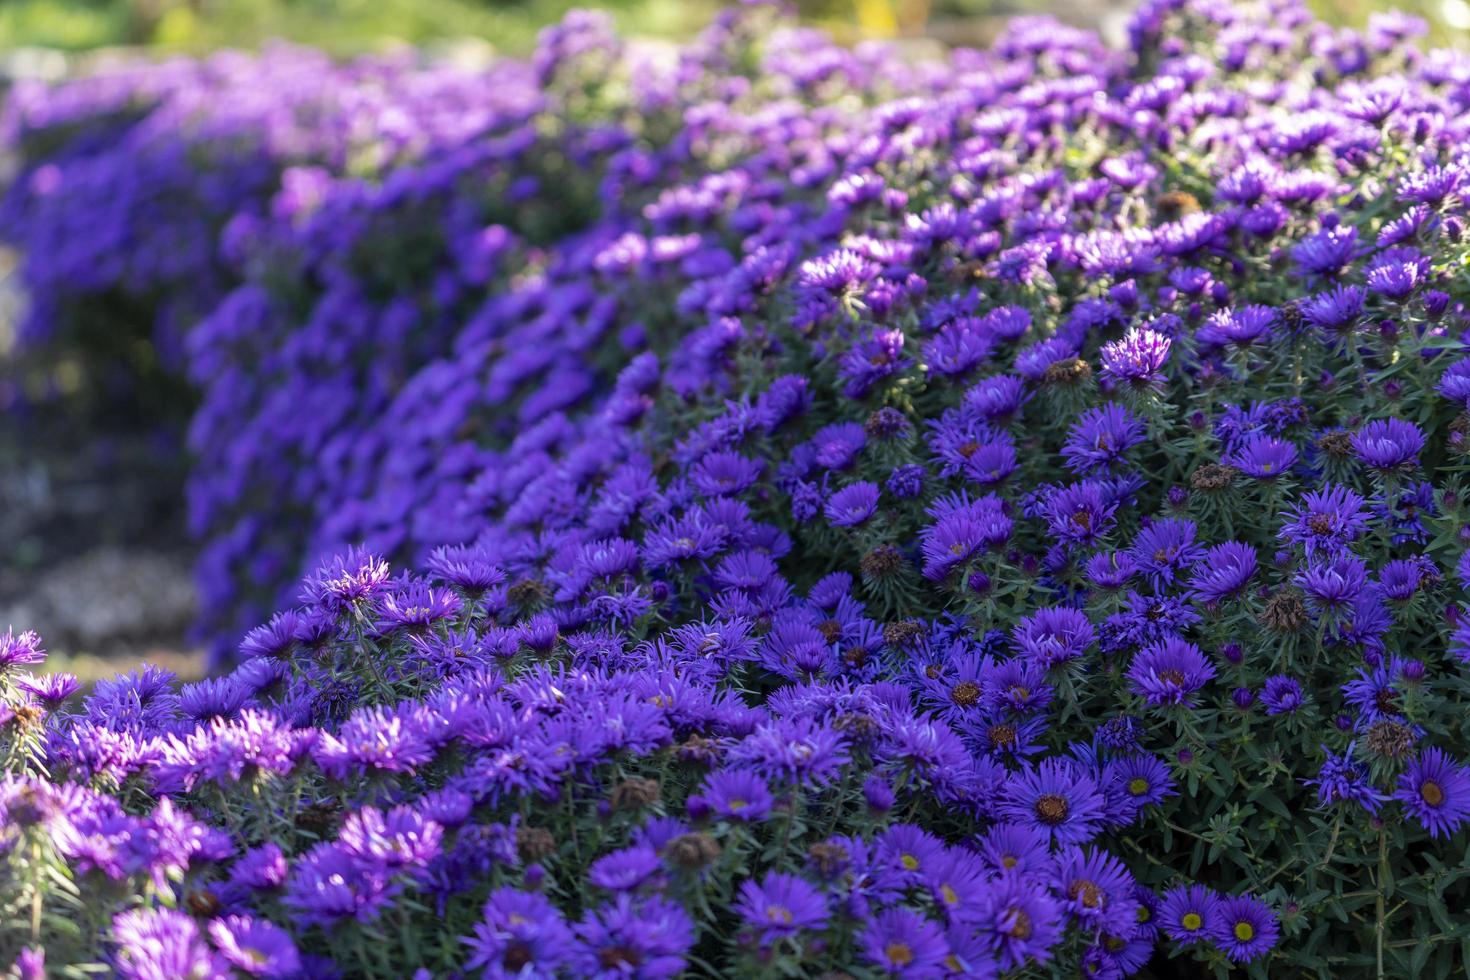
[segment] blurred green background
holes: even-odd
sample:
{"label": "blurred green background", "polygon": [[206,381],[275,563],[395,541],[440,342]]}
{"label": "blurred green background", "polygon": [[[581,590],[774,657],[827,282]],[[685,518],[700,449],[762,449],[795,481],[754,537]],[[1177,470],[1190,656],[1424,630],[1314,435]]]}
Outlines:
{"label": "blurred green background", "polygon": [[[578,5],[611,10],[624,32],[657,37],[685,37],[707,22],[721,0],[485,0],[0,0],[0,49],[39,46],[77,52],[101,47],[143,45],[170,51],[200,52],[222,47],[254,47],[274,36],[311,44],[342,55],[404,44],[420,45],[467,37],[484,41],[501,53],[524,54],[533,45],[536,31]],[[1048,12],[1087,24],[1109,10],[1127,9],[1127,0],[799,0],[804,18],[849,40],[864,36],[935,36],[943,40],[968,41],[966,19],[986,20],[1029,11]],[[1470,26],[1470,3],[1465,0],[1405,0],[1397,5],[1430,21],[1436,43],[1464,43]],[[1308,0],[1317,12],[1334,23],[1360,27],[1372,12],[1386,9],[1392,0]]]}

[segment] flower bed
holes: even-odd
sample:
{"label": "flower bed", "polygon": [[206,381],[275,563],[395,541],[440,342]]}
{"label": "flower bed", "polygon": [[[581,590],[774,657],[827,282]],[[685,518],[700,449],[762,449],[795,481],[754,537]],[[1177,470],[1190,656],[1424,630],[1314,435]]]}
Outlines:
{"label": "flower bed", "polygon": [[269,200],[220,224],[231,285],[184,340],[198,394],[191,496],[211,633],[228,638],[239,617],[268,622],[226,649],[232,673],[181,689],[153,670],[102,685],[78,707],[64,681],[26,677],[38,640],[6,643],[8,904],[19,918],[5,953],[157,973],[596,975],[1121,975],[1156,972],[1450,977],[1464,967],[1470,798],[1464,490],[1470,361],[1462,347],[1467,60],[1414,49],[1412,20],[1381,17],[1362,35],[1328,29],[1288,3],[1261,9],[1169,1],[1140,8],[1123,54],[1049,21],[1017,20],[991,51],[920,64],[769,25],[765,6],[727,15],[674,63],[644,63],[587,16],[550,31],[524,77],[526,114],[433,144],[368,179],[328,164],[283,168]]}

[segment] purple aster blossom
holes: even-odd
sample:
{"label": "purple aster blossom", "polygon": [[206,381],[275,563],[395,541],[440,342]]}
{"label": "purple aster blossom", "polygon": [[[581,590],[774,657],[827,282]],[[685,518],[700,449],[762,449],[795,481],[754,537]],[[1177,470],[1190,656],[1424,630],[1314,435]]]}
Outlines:
{"label": "purple aster blossom", "polygon": [[1449,365],[1444,371],[1436,387],[1440,394],[1465,408],[1470,409],[1470,357],[1462,357]]}
{"label": "purple aster blossom", "polygon": [[1225,459],[1226,463],[1248,476],[1260,480],[1273,480],[1285,474],[1296,464],[1298,456],[1297,449],[1293,443],[1264,434],[1255,434],[1246,439],[1240,447]]}
{"label": "purple aster blossom", "polygon": [[731,452],[722,451],[708,454],[697,463],[690,473],[691,483],[702,493],[710,497],[732,496],[737,495],[755,485],[764,471],[764,463]]}
{"label": "purple aster blossom", "polygon": [[1316,786],[1319,805],[1325,808],[1341,803],[1355,803],[1371,814],[1376,814],[1388,797],[1378,792],[1371,783],[1367,766],[1353,758],[1355,743],[1350,743],[1342,755],[1337,755],[1322,747],[1326,758],[1315,779],[1304,780],[1305,785]]}
{"label": "purple aster blossom", "polygon": [[1085,412],[1072,427],[1062,451],[1069,469],[1082,474],[1088,474],[1111,468],[1122,461],[1126,452],[1143,441],[1145,432],[1143,424],[1125,407],[1115,402]]}
{"label": "purple aster blossom", "polygon": [[580,942],[573,952],[572,968],[577,975],[602,980],[626,977],[635,969],[637,976],[651,980],[674,977],[685,970],[685,957],[695,942],[694,924],[682,907],[661,897],[635,898],[623,892],[610,903],[590,912],[575,928]]}
{"label": "purple aster blossom", "polygon": [[816,450],[814,460],[817,465],[828,470],[844,470],[852,466],[867,444],[867,438],[863,425],[856,423],[834,423],[818,431],[811,441]]}
{"label": "purple aster blossom", "polygon": [[1179,574],[1199,560],[1206,552],[1195,543],[1196,529],[1194,522],[1183,518],[1167,518],[1154,521],[1140,531],[1134,540],[1130,553],[1137,569],[1154,581],[1155,585],[1160,587],[1174,583]]}
{"label": "purple aster blossom", "polygon": [[375,807],[366,807],[346,818],[338,834],[338,845],[344,853],[368,865],[391,869],[425,864],[438,853],[443,836],[443,827],[425,818],[412,806],[400,805],[385,813]]}
{"label": "purple aster blossom", "polygon": [[1089,546],[1111,530],[1119,503],[1101,482],[1089,480],[1053,490],[1045,497],[1044,514],[1050,533],[1063,541]]}
{"label": "purple aster blossom", "polygon": [[938,867],[944,857],[946,848],[941,840],[922,828],[911,824],[895,824],[883,832],[876,842],[876,857],[889,866],[892,873],[903,885],[916,885],[927,879]]}
{"label": "purple aster blossom", "polygon": [[1283,675],[1273,675],[1265,680],[1261,696],[1261,700],[1266,709],[1266,715],[1292,714],[1306,704],[1306,697],[1300,684],[1295,678]]}
{"label": "purple aster blossom", "polygon": [[1191,591],[1204,602],[1217,602],[1240,595],[1254,576],[1257,566],[1256,550],[1248,544],[1234,541],[1208,548],[1195,568],[1190,581]]}
{"label": "purple aster blossom", "polygon": [[1413,423],[1395,417],[1368,422],[1352,436],[1352,446],[1359,459],[1372,468],[1385,471],[1415,466],[1425,443],[1423,432]]}
{"label": "purple aster blossom", "polygon": [[[727,769],[713,773],[707,777],[698,795],[699,804],[720,818],[737,822],[758,822],[771,813],[774,801],[767,783],[756,773],[741,769]],[[696,798],[690,797],[691,813]]]}
{"label": "purple aster blossom", "polygon": [[15,635],[13,627],[8,629],[4,635],[0,635],[0,671],[19,665],[31,665],[43,662],[46,656],[39,637],[35,632],[28,631]]}
{"label": "purple aster blossom", "polygon": [[1050,832],[1040,827],[1022,823],[996,823],[977,841],[979,852],[984,861],[997,873],[1009,873],[1023,878],[1048,873],[1052,868]]}
{"label": "purple aster blossom", "polygon": [[474,927],[473,935],[464,939],[471,951],[467,968],[483,970],[486,977],[502,980],[523,976],[528,972],[550,975],[567,966],[575,939],[559,912],[543,893],[525,891],[507,886],[491,892],[484,906],[483,920]]}
{"label": "purple aster blossom", "polygon": [[941,926],[912,910],[899,907],[878,912],[868,923],[861,936],[862,949],[866,958],[883,976],[921,978],[935,976],[940,972],[948,947]]}
{"label": "purple aster blossom", "polygon": [[34,697],[49,710],[54,710],[59,707],[79,690],[81,685],[76,675],[68,673],[55,673],[37,676],[28,676],[17,679],[17,687]]}
{"label": "purple aster blossom", "polygon": [[1155,386],[1164,380],[1161,371],[1168,359],[1171,343],[1169,337],[1148,328],[1132,328],[1122,339],[1104,345],[1101,352],[1102,377],[1125,387],[1144,388]]}
{"label": "purple aster blossom", "polygon": [[1012,631],[1012,643],[1019,653],[1045,670],[1082,657],[1095,640],[1096,632],[1088,617],[1082,611],[1066,607],[1045,607],[1022,619]]}
{"label": "purple aster blossom", "polygon": [[1067,915],[1084,931],[1090,933],[1097,930],[1116,935],[1127,935],[1136,925],[1140,905],[1135,896],[1133,878],[1117,858],[1096,849],[1068,846],[1061,849],[1056,857],[1053,886]]}
{"label": "purple aster blossom", "polygon": [[1423,750],[1400,776],[1393,797],[1401,803],[1406,813],[1410,815],[1435,838],[1451,836],[1470,819],[1470,767],[1466,767],[1438,748],[1432,747]]}
{"label": "purple aster blossom", "polygon": [[1267,954],[1275,945],[1279,938],[1279,930],[1274,913],[1262,902],[1249,896],[1223,897],[1216,906],[1209,930],[1210,939],[1234,962],[1241,963],[1253,961]]}
{"label": "purple aster blossom", "polygon": [[1134,753],[1108,761],[1103,774],[1104,787],[1114,791],[1123,805],[1129,823],[1143,807],[1160,804],[1169,797],[1176,795],[1175,783],[1166,764],[1157,757],[1146,753]]}
{"label": "purple aster blossom", "polygon": [[209,937],[215,948],[232,967],[248,975],[272,978],[287,978],[297,976],[303,967],[296,945],[286,931],[267,921],[243,916],[231,915],[211,921],[208,925]]}
{"label": "purple aster blossom", "polygon": [[1362,560],[1348,553],[1342,553],[1331,557],[1310,563],[1293,578],[1294,583],[1302,589],[1311,605],[1325,612],[1335,612],[1348,608],[1368,587],[1367,566]]}
{"label": "purple aster blossom", "polygon": [[1292,249],[1292,256],[1302,274],[1330,276],[1339,272],[1357,256],[1359,250],[1357,230],[1350,226],[1340,226],[1333,228],[1325,228],[1305,238]]}
{"label": "purple aster blossom", "polygon": [[1030,962],[1040,965],[1050,961],[1053,948],[1061,938],[1065,925],[1063,908],[1048,890],[1036,887],[1036,882],[1017,874],[1003,873],[996,880],[981,915],[975,924],[978,931],[986,938],[999,966],[1004,970],[1018,969]]}
{"label": "purple aster blossom", "polygon": [[1215,676],[1214,667],[1196,645],[1180,639],[1170,638],[1145,648],[1135,655],[1127,673],[1133,691],[1154,706],[1169,704],[1193,706],[1192,696]]}
{"label": "purple aster blossom", "polygon": [[826,502],[825,512],[830,524],[841,527],[850,527],[860,525],[876,514],[880,489],[872,482],[862,481],[835,492]]}
{"label": "purple aster blossom", "polygon": [[963,403],[965,409],[976,413],[988,422],[999,423],[1011,418],[1019,411],[1029,398],[1024,381],[1020,378],[1012,375],[999,375],[983,379],[966,391]]}
{"label": "purple aster blossom", "polygon": [[193,919],[182,912],[161,908],[135,910],[121,913],[112,920],[112,934],[117,950],[112,966],[117,976],[131,980],[159,980],[178,977],[218,977],[228,973],[228,964],[219,961],[210,950]]}
{"label": "purple aster blossom", "polygon": [[965,457],[959,469],[968,481],[987,487],[1001,483],[1017,469],[1018,464],[1013,441],[1007,433],[1000,433],[994,438],[980,442]]}
{"label": "purple aster blossom", "polygon": [[1291,510],[1279,533],[1281,539],[1302,545],[1309,557],[1325,554],[1336,554],[1345,549],[1369,528],[1370,522],[1364,499],[1351,489],[1337,484],[1331,484],[1321,489],[1307,492]]}
{"label": "purple aster blossom", "polygon": [[1301,304],[1301,312],[1306,321],[1330,333],[1342,333],[1354,326],[1362,315],[1367,293],[1363,287],[1352,285],[1340,285],[1327,291],[1315,294]]}
{"label": "purple aster blossom", "polygon": [[1001,818],[1037,827],[1049,833],[1055,842],[1063,844],[1081,844],[1090,841],[1101,829],[1105,800],[1091,776],[1067,760],[1047,759],[1034,766],[1014,773],[1007,779],[996,812]]}
{"label": "purple aster blossom", "polygon": [[1215,892],[1201,885],[1181,885],[1171,889],[1164,894],[1158,910],[1157,922],[1166,935],[1182,946],[1189,946],[1210,938],[1217,923],[1221,917],[1221,899]]}
{"label": "purple aster blossom", "polygon": [[1264,338],[1269,339],[1279,319],[1277,311],[1272,307],[1261,305],[1249,305],[1244,307],[1221,310],[1212,315],[1196,334],[1196,343],[1213,346],[1245,348]]}
{"label": "purple aster blossom", "polygon": [[763,946],[808,930],[820,930],[826,926],[829,914],[826,898],[821,891],[802,878],[773,871],[766,874],[759,883],[748,878],[741,887],[733,909],[759,937]]}
{"label": "purple aster blossom", "polygon": [[780,719],[762,724],[752,733],[731,748],[728,757],[732,763],[744,765],[768,779],[781,779],[800,784],[824,785],[837,775],[848,760],[846,740],[829,726],[810,719],[797,717]]}
{"label": "purple aster blossom", "polygon": [[587,879],[593,886],[617,892],[636,891],[660,874],[663,863],[653,847],[643,844],[626,848],[604,855],[593,862],[589,868]]}

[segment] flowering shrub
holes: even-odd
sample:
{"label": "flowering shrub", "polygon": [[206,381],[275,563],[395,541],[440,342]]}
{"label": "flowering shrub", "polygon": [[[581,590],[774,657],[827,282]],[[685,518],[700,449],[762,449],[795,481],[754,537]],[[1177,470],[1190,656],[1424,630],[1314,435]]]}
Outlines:
{"label": "flowering shrub", "polygon": [[[527,116],[428,150],[370,180],[325,166],[285,171],[270,203],[224,224],[236,284],[187,335],[188,370],[200,393],[191,496],[210,631],[227,637],[237,616],[266,620],[295,571],[326,555],[299,601],[221,653],[232,673],[180,689],[156,669],[103,684],[77,708],[68,681],[21,674],[41,657],[34,637],[9,637],[5,662],[8,957],[103,964],[122,973],[674,975],[1124,975],[1180,957],[1191,974],[1454,976],[1470,957],[1470,767],[1466,519],[1470,357],[1461,345],[1470,60],[1413,48],[1414,21],[1382,16],[1363,34],[1330,30],[1287,2],[1256,8],[1166,0],[1139,9],[1125,54],[1049,21],[1017,20],[992,50],[921,65],[768,25],[764,6],[729,14],[672,64],[640,63],[593,18],[578,15],[544,37]],[[423,570],[394,577],[379,554]]]}

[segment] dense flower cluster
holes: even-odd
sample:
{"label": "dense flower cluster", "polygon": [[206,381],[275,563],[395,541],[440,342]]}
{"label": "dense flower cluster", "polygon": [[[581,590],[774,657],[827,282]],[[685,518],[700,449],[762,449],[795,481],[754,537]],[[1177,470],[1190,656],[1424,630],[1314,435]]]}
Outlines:
{"label": "dense flower cluster", "polygon": [[[1470,58],[1416,49],[1413,19],[1382,15],[1363,34],[1325,28],[1295,5],[1151,0],[1134,15],[1126,53],[1049,21],[1017,19],[991,49],[916,65],[883,48],[839,49],[755,4],[730,13],[674,60],[644,60],[586,14],[548,31],[532,64],[442,86],[486,110],[473,123],[422,123],[408,94],[352,134],[409,148],[365,169],[332,152],[265,153],[268,176],[219,214],[206,252],[225,278],[210,297],[157,281],[203,314],[183,342],[199,405],[190,516],[207,543],[199,572],[225,675],[181,688],[154,669],[102,684],[77,708],[70,682],[20,673],[41,658],[33,636],[5,639],[7,908],[36,911],[4,955],[100,962],[133,974],[658,976],[677,974],[962,976],[1026,970],[1112,978],[1169,955],[1261,974],[1453,976],[1466,941],[1470,626],[1466,470],[1470,455],[1470,352],[1464,350]],[[157,68],[128,81],[33,95],[34,130],[65,147],[34,154],[15,191],[34,289],[46,293],[45,193],[74,168],[115,173],[138,148],[96,126],[129,91],[172,105],[181,87]],[[207,159],[169,178],[180,192],[231,181]],[[167,236],[171,224],[122,218],[126,236]],[[127,898],[104,908],[76,897],[93,882]],[[288,612],[283,584],[315,566]]]}

